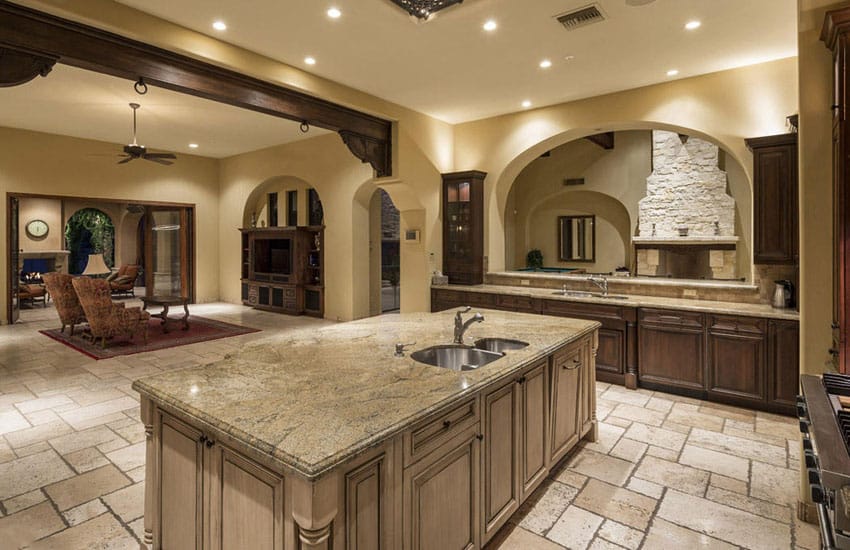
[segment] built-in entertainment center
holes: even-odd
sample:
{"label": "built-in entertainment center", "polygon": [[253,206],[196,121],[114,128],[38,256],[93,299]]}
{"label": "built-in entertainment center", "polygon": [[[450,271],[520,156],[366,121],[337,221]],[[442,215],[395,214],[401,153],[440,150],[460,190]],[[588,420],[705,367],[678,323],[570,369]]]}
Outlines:
{"label": "built-in entertainment center", "polygon": [[297,315],[303,314],[322,317],[324,312],[323,245],[323,226],[296,227],[241,228],[242,255],[241,278],[243,303],[255,308]]}

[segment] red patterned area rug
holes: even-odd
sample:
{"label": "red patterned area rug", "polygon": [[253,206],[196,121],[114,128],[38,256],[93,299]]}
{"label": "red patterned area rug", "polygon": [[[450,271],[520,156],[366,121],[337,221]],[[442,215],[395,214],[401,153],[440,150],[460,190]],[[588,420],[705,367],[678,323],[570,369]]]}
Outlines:
{"label": "red patterned area rug", "polygon": [[160,319],[154,317],[149,321],[147,346],[141,333],[131,341],[116,338],[108,341],[105,349],[100,347],[100,343],[94,344],[90,342],[79,327],[75,331],[75,335],[70,337],[68,328],[63,334],[59,329],[42,330],[41,333],[97,360],[126,355],[159,350],[218,339],[258,332],[259,330],[196,316],[189,316],[189,330],[182,330],[181,322],[169,321],[169,333],[163,333]]}

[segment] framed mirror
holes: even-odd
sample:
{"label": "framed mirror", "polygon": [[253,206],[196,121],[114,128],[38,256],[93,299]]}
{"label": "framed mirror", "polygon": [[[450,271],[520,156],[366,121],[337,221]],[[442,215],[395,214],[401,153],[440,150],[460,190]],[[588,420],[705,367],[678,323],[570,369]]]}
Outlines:
{"label": "framed mirror", "polygon": [[595,262],[595,215],[579,215],[577,216],[562,216],[558,217],[559,240],[559,260],[569,262]]}

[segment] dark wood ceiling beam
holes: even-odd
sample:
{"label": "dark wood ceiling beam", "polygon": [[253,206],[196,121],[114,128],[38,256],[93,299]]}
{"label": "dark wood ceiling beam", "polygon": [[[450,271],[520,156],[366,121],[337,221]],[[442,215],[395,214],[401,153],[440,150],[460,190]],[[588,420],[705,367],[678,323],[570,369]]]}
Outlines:
{"label": "dark wood ceiling beam", "polygon": [[39,59],[56,60],[60,63],[134,81],[143,78],[145,83],[198,97],[319,127],[339,133],[350,150],[362,161],[370,163],[379,177],[391,175],[391,122],[335,103],[205,62],[98,29],[0,0],[0,47],[17,52],[27,52]]}
{"label": "dark wood ceiling beam", "polygon": [[594,135],[586,136],[585,139],[593,143],[606,150],[614,149],[614,132],[608,132]]}

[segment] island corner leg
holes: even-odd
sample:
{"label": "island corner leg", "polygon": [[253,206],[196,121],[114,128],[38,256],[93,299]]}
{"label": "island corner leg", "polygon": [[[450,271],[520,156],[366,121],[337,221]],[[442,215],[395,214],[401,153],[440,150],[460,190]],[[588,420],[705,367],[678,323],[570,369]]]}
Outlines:
{"label": "island corner leg", "polygon": [[154,434],[154,407],[151,401],[143,396],[140,402],[140,416],[144,426],[146,446],[145,463],[145,492],[143,525],[144,530],[141,548],[148,550],[153,548],[154,523],[156,520],[154,507],[156,482],[157,478],[156,471],[156,462]]}
{"label": "island corner leg", "polygon": [[297,477],[293,478],[292,485],[292,516],[297,529],[297,549],[302,550],[332,550],[334,523],[338,510],[338,487],[339,482],[337,474],[332,473],[316,481],[312,481]]}
{"label": "island corner leg", "polygon": [[599,436],[597,414],[597,398],[595,382],[596,363],[599,345],[598,330],[594,333],[591,351],[592,357],[592,363],[590,372],[593,374],[593,383],[590,389],[590,411],[591,427],[587,435],[588,442],[597,442]]}

